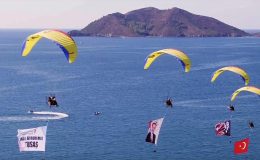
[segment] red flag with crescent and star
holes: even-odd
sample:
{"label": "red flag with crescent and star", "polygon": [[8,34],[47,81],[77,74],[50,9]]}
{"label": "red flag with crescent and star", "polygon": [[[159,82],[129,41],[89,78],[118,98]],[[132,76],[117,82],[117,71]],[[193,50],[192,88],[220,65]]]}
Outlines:
{"label": "red flag with crescent and star", "polygon": [[249,138],[245,138],[247,139],[244,139],[240,141],[236,141],[234,144],[234,153],[237,154],[241,154],[249,152],[248,151],[249,142],[250,142]]}

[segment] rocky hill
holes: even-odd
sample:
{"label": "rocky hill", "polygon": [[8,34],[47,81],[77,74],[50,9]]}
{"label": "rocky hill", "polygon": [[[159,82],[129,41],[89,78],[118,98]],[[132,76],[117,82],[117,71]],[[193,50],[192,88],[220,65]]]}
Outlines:
{"label": "rocky hill", "polygon": [[132,11],[125,14],[117,13],[110,14],[99,19],[91,23],[87,26],[81,30],[74,30],[69,32],[70,35],[75,36],[92,36],[113,37],[122,36],[131,37],[150,36],[173,37],[225,37],[230,36],[232,37],[249,36],[250,34],[232,26],[226,24],[216,19],[209,17],[198,15],[193,14],[189,12],[178,8],[174,8],[166,10],[161,10],[154,8],[150,7]]}
{"label": "rocky hill", "polygon": [[260,37],[260,32],[256,33],[251,34],[256,37]]}

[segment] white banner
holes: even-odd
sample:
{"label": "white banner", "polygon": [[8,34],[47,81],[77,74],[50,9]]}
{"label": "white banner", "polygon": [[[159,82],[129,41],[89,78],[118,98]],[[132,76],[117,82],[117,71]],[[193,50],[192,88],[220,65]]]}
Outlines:
{"label": "white banner", "polygon": [[18,139],[18,143],[20,151],[20,152],[25,151],[45,151],[46,138],[47,126],[41,126],[41,127],[26,129],[18,129],[18,136],[17,134]]}
{"label": "white banner", "polygon": [[164,118],[160,118],[160,119],[150,121],[149,124],[148,129],[148,133],[146,137],[146,142],[157,144],[158,139],[161,126],[163,122]]}

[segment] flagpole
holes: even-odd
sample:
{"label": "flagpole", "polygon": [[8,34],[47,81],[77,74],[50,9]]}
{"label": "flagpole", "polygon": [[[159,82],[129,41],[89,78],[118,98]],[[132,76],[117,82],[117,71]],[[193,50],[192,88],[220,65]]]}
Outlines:
{"label": "flagpole", "polygon": [[[251,127],[249,132],[248,138],[251,139],[251,133],[253,133],[253,129]],[[247,152],[247,156],[245,157],[246,158],[246,160],[249,160],[249,156]],[[250,152],[248,151],[248,152]]]}
{"label": "flagpole", "polygon": [[249,137],[251,137],[251,132],[253,135],[253,130],[254,129],[250,128]]}
{"label": "flagpole", "polygon": [[166,117],[167,113],[166,111],[163,117],[164,119]]}
{"label": "flagpole", "polygon": [[[250,127],[250,129],[248,137],[251,139],[251,132],[253,135],[253,128]],[[249,155],[247,155],[246,158],[246,160],[249,159]],[[248,152],[249,152],[249,151],[248,150]]]}
{"label": "flagpole", "polygon": [[248,136],[250,137],[248,138],[251,138],[251,134],[253,134],[253,129],[250,125],[250,122],[254,123],[251,121],[248,122],[249,124],[250,131]]}
{"label": "flagpole", "polygon": [[[233,123],[232,120],[233,117],[232,112],[234,111],[230,110],[229,109],[230,115],[230,119],[231,125]],[[233,135],[232,137],[233,134],[231,130],[232,128],[230,130],[231,134],[230,135],[230,145],[232,143]],[[230,127],[231,127],[231,126],[230,125]]]}

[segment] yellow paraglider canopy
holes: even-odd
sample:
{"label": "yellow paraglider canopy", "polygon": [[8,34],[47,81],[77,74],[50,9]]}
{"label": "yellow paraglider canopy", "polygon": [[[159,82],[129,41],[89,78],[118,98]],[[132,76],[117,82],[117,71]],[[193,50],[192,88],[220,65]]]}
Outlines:
{"label": "yellow paraglider canopy", "polygon": [[190,71],[191,63],[191,62],[188,56],[184,53],[178,50],[174,49],[164,49],[162,50],[156,51],[152,53],[146,58],[146,62],[144,68],[144,69],[148,69],[153,62],[160,56],[164,54],[168,54],[173,56],[177,58],[182,64],[185,70],[185,72],[189,72]]}
{"label": "yellow paraglider canopy", "polygon": [[27,38],[23,45],[22,52],[22,56],[27,56],[39,40],[43,37],[53,41],[54,42],[61,48],[70,64],[71,63],[73,63],[76,59],[78,52],[76,44],[74,40],[67,34],[61,31],[57,30],[43,30],[43,31],[33,34],[27,37]]}
{"label": "yellow paraglider canopy", "polygon": [[243,91],[246,91],[254,93],[258,95],[260,95],[260,89],[256,87],[252,86],[246,86],[241,88],[240,88],[233,93],[231,99],[231,101],[234,101],[238,94]]}
{"label": "yellow paraglider canopy", "polygon": [[244,81],[246,86],[247,85],[248,85],[250,78],[248,74],[242,69],[238,67],[232,66],[229,66],[221,68],[214,72],[212,77],[211,82],[214,82],[220,74],[221,74],[226,71],[230,71],[240,75]]}

